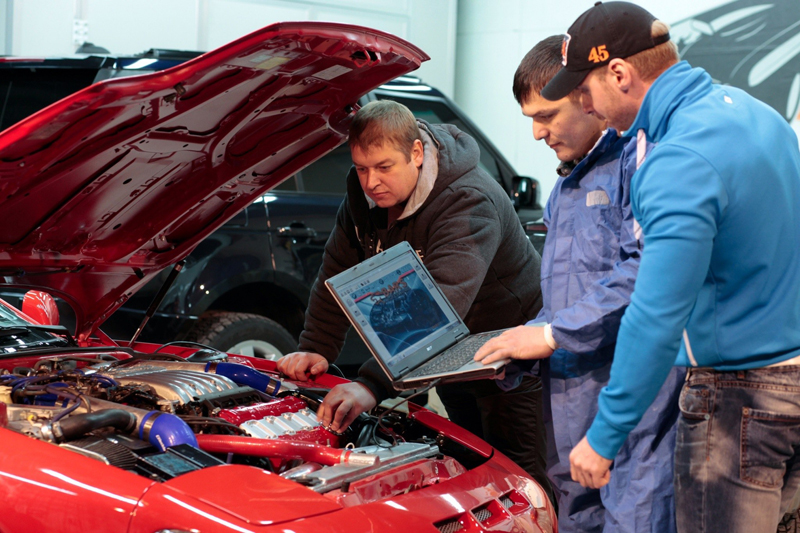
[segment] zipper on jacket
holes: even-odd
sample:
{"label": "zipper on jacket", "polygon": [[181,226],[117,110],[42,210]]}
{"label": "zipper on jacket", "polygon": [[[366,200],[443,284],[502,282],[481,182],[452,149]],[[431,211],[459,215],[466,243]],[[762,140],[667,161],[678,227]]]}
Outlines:
{"label": "zipper on jacket", "polygon": [[698,364],[693,354],[690,343],[687,330],[685,328],[683,331],[683,339],[686,347],[687,355],[689,359],[690,363],[693,367],[697,367]]}

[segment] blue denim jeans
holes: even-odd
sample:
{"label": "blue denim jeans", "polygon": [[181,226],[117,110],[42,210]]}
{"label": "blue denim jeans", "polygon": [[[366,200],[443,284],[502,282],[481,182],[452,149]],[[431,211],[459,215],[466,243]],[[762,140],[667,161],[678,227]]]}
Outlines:
{"label": "blue denim jeans", "polygon": [[690,369],[680,397],[681,416],[679,420],[675,456],[675,485],[677,525],[680,533],[735,532],[774,532],[800,486],[800,366],[785,366],[742,371],[716,371],[709,369]]}

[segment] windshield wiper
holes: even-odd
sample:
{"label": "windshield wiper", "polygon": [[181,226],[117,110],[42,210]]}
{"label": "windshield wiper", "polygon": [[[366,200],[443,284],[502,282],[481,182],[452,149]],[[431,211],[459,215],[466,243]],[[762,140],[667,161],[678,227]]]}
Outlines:
{"label": "windshield wiper", "polygon": [[29,325],[0,326],[0,337],[5,337],[13,335],[19,335],[28,333],[32,331],[38,331],[60,335],[65,337],[70,346],[77,346],[77,343],[69,331],[65,326],[57,325],[34,325]]}

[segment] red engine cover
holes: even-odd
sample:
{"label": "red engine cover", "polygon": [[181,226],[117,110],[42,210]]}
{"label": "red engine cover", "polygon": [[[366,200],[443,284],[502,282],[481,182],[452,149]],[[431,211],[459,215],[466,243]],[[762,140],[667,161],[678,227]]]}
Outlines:
{"label": "red engine cover", "polygon": [[340,446],[340,436],[320,426],[314,429],[299,431],[293,434],[288,434],[278,437],[278,439],[307,442],[337,448]]}
{"label": "red engine cover", "polygon": [[238,426],[247,421],[252,420],[259,420],[271,416],[279,416],[284,413],[291,412],[297,412],[307,407],[306,402],[298,398],[290,396],[272,401],[249,406],[245,406],[228,409],[224,409],[219,412],[218,416],[233,424]]}

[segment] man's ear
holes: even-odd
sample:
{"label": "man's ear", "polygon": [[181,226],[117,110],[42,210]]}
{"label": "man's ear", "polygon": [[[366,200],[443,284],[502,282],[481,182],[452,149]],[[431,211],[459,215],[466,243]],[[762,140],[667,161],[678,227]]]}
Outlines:
{"label": "man's ear", "polygon": [[622,59],[618,58],[613,58],[607,66],[608,71],[607,75],[610,79],[609,82],[615,87],[622,92],[625,93],[629,92],[633,83],[633,77],[635,74],[631,65]]}
{"label": "man's ear", "polygon": [[416,139],[413,144],[411,152],[411,160],[417,168],[422,165],[424,156],[424,151],[422,142],[418,139]]}

